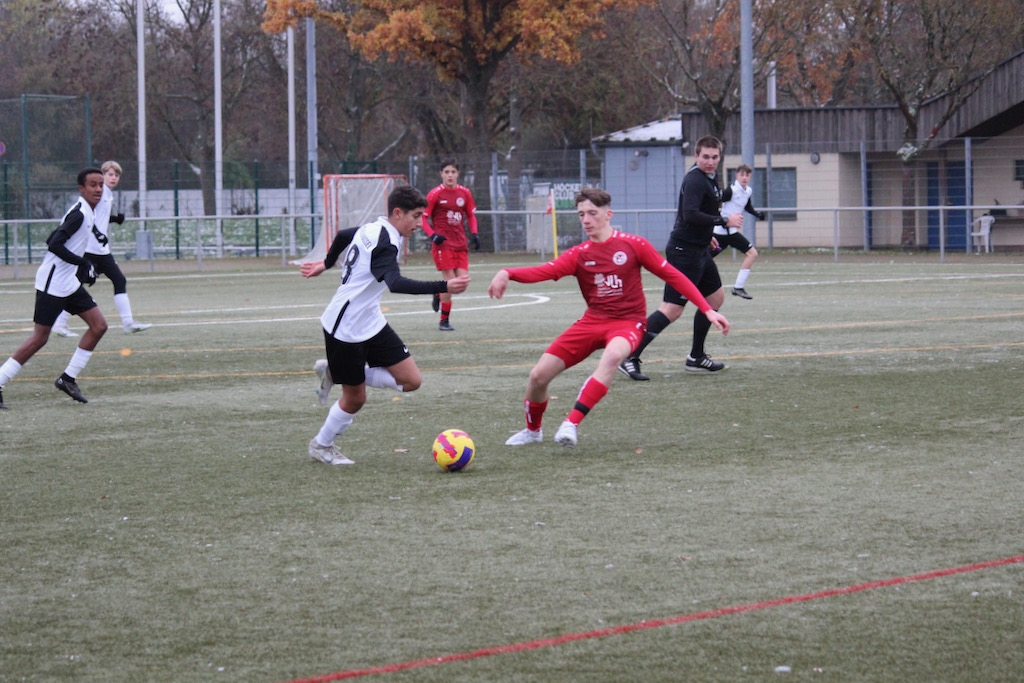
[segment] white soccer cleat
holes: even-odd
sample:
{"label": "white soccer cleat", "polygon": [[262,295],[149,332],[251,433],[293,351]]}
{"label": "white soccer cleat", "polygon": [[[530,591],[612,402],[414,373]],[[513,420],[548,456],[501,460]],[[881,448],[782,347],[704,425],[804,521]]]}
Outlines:
{"label": "white soccer cleat", "polygon": [[325,446],[320,445],[315,438],[310,441],[308,451],[311,458],[319,462],[331,465],[350,465],[356,463],[339,452],[335,445]]}
{"label": "white soccer cleat", "polygon": [[124,330],[125,334],[131,334],[146,330],[152,326],[151,324],[147,324],[134,322],[129,324],[124,325]]}
{"label": "white soccer cleat", "polygon": [[78,337],[79,335],[66,327],[53,327],[51,331],[59,336],[69,338]]}
{"label": "white soccer cleat", "polygon": [[315,363],[314,369],[319,381],[319,385],[316,391],[319,401],[322,406],[327,406],[330,402],[329,395],[334,383],[329,370],[327,359],[318,359]]}
{"label": "white soccer cleat", "polygon": [[565,447],[574,447],[578,444],[577,426],[566,419],[561,425],[555,435],[555,441]]}
{"label": "white soccer cleat", "polygon": [[543,430],[532,431],[528,429],[524,429],[510,437],[505,443],[505,445],[512,446],[518,446],[533,443],[541,443],[543,435]]}

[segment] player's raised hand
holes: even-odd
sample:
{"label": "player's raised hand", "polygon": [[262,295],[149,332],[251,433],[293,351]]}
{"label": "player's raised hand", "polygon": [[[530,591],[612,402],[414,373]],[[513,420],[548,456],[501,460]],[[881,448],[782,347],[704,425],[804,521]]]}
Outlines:
{"label": "player's raised hand", "polygon": [[300,270],[303,277],[308,278],[318,276],[327,269],[323,261],[315,261],[313,262],[308,262],[301,264]]}
{"label": "player's raised hand", "polygon": [[730,329],[730,322],[721,314],[714,310],[709,310],[705,315],[714,326],[725,335],[727,335]]}
{"label": "player's raised hand", "polygon": [[468,287],[471,278],[467,275],[463,276],[455,277],[447,281],[447,291],[451,294],[458,294],[464,292]]}
{"label": "player's raised hand", "polygon": [[509,281],[509,275],[507,271],[503,269],[498,271],[492,280],[488,288],[488,293],[491,298],[501,299],[506,291]]}

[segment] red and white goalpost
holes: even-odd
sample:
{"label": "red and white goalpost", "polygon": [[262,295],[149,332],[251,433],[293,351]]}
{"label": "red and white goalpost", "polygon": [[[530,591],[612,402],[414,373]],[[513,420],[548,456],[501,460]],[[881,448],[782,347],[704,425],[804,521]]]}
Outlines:
{"label": "red and white goalpost", "polygon": [[387,198],[396,184],[405,183],[407,179],[402,175],[370,174],[328,174],[323,176],[324,200],[324,216],[312,248],[306,256],[292,263],[299,264],[324,259],[338,231],[346,228],[359,226],[373,221],[387,213]]}

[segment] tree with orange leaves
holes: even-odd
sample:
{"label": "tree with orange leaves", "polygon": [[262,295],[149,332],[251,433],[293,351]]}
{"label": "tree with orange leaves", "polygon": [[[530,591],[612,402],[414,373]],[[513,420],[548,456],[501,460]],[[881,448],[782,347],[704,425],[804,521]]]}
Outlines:
{"label": "tree with orange leaves", "polygon": [[458,81],[465,90],[466,101],[463,117],[473,151],[483,152],[491,149],[488,103],[494,77],[503,61],[513,53],[525,60],[537,56],[571,64],[580,58],[578,40],[583,34],[602,35],[603,16],[611,9],[630,10],[649,0],[366,0],[353,4],[350,10],[332,11],[321,8],[315,0],[268,0],[263,29],[275,34],[294,24],[299,18],[310,17],[327,24],[346,34],[352,46],[371,59],[384,54],[391,60],[403,59],[427,62],[435,66],[441,79]]}

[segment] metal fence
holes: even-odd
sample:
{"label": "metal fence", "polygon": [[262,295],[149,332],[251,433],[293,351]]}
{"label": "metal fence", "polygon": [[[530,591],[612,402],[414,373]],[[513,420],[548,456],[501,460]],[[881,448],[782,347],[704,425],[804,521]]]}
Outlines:
{"label": "metal fence", "polygon": [[[880,213],[901,214],[907,209],[921,215],[920,222],[938,223],[933,247],[921,244],[914,249],[936,253],[941,261],[947,252],[987,251],[992,246],[1001,251],[1024,251],[1024,219],[1002,217],[1008,212],[1024,217],[1024,206],[971,205],[916,207],[784,207],[769,209],[769,220],[762,226],[757,246],[762,249],[789,248],[831,250],[838,262],[842,251],[867,251],[871,249],[870,229]],[[111,224],[109,237],[112,252],[118,260],[147,259],[155,268],[162,260],[194,261],[198,270],[202,270],[204,259],[263,258],[284,264],[307,253],[316,238],[315,229],[323,218],[309,214],[293,215],[267,215],[188,217],[164,219],[127,219],[123,225]],[[493,253],[537,253],[541,261],[554,254],[555,226],[551,215],[542,205],[525,211],[477,211],[482,250]],[[27,267],[40,262],[47,251],[46,239],[57,226],[56,220],[0,220],[0,265],[11,266],[10,275],[15,279],[33,274]],[[675,215],[675,209],[615,211],[613,222],[618,229],[644,236],[661,250]],[[817,227],[815,239],[800,238],[797,242],[780,232],[788,229],[788,223],[774,224],[770,216],[772,212],[813,214]],[[574,210],[556,210],[558,250],[565,249],[586,239]],[[971,235],[979,230],[976,222],[951,221],[949,217],[1000,212],[992,232],[996,238]],[[430,245],[419,230],[409,242],[410,252],[426,252]],[[658,216],[659,234],[652,234],[649,221],[640,218]]]}

